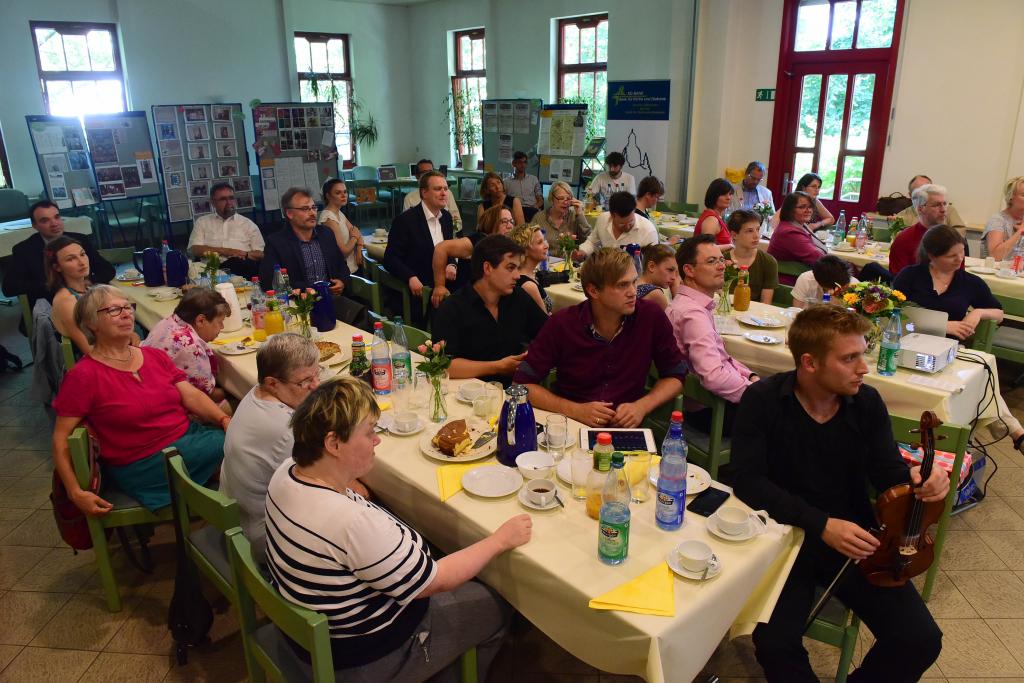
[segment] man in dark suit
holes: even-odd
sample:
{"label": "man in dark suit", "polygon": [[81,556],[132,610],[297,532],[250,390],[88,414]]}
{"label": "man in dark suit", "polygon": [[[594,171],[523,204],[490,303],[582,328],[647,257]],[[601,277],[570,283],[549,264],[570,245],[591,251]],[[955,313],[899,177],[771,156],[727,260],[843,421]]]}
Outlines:
{"label": "man in dark suit", "polygon": [[289,226],[268,236],[260,269],[261,286],[266,290],[273,289],[274,265],[287,269],[292,288],[305,289],[320,281],[329,281],[337,319],[368,330],[367,308],[341,295],[350,282],[350,274],[343,255],[338,247],[334,234],[329,228],[317,224],[317,207],[309,191],[303,188],[290,188],[281,197],[282,212]]}
{"label": "man in dark suit", "polygon": [[8,296],[28,295],[30,307],[40,298],[49,298],[52,294],[47,290],[43,261],[43,252],[45,245],[62,236],[69,237],[81,243],[87,254],[90,265],[89,279],[93,284],[108,283],[115,277],[115,268],[98,254],[92,245],[88,235],[65,232],[59,209],[56,204],[48,200],[42,200],[32,205],[29,210],[32,228],[37,232],[12,248],[12,257],[7,265],[2,285],[4,293]]}
{"label": "man in dark suit", "polygon": [[[433,283],[432,260],[434,248],[440,241],[453,239],[453,219],[446,207],[449,189],[445,177],[435,170],[421,174],[419,181],[420,204],[405,211],[393,220],[382,265],[393,275],[407,284],[413,296],[419,297],[425,283]],[[446,273],[449,280],[455,277],[455,265],[449,264]]]}

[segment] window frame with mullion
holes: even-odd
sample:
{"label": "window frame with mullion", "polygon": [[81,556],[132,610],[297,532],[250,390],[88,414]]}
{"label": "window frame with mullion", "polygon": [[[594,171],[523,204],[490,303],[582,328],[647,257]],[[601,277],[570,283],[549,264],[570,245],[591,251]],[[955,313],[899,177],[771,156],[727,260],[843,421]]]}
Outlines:
{"label": "window frame with mullion", "polygon": [[604,62],[578,62],[574,64],[564,64],[564,56],[565,28],[571,25],[576,26],[578,30],[592,27],[596,30],[598,25],[603,21],[609,22],[609,17],[607,13],[559,19],[557,27],[556,56],[557,86],[557,101],[565,97],[564,86],[564,75],[574,73],[578,74],[603,72],[607,75],[607,54]]}
{"label": "window frame with mullion", "polygon": [[311,81],[326,81],[330,82],[339,81],[347,83],[346,96],[349,114],[348,127],[348,132],[350,152],[350,160],[341,159],[343,165],[358,165],[358,151],[355,140],[351,132],[351,120],[354,115],[353,102],[353,82],[351,56],[351,34],[299,31],[294,31],[293,36],[293,51],[295,38],[304,38],[308,43],[317,42],[326,44],[331,40],[337,39],[342,41],[345,70],[340,72],[320,72],[312,71],[312,62],[310,71],[302,72],[296,66],[297,80],[300,90],[301,101],[301,85],[304,80]]}
{"label": "window frame with mullion", "polygon": [[[48,81],[79,81],[118,80],[121,86],[120,93],[122,111],[128,111],[124,73],[120,50],[120,42],[116,24],[101,22],[74,22],[30,20],[30,33],[42,92],[45,111],[52,115],[50,107]],[[112,55],[115,67],[112,71],[80,70],[47,71],[43,69],[36,34],[36,29],[49,29],[58,32],[63,39],[63,35],[79,35],[86,36],[90,31],[97,30],[109,32],[111,36]],[[102,74],[105,78],[97,76]]]}
{"label": "window frame with mullion", "polygon": [[[453,48],[455,56],[455,72],[451,79],[452,94],[454,98],[463,88],[469,88],[468,79],[477,79],[476,87],[479,93],[479,79],[483,79],[486,84],[486,33],[484,28],[457,30],[453,32]],[[471,42],[477,40],[483,41],[484,59],[484,69],[464,68],[461,55],[460,43],[463,37],[468,38]],[[471,153],[462,144],[461,135],[456,134],[456,152],[461,164],[461,155]],[[462,122],[460,113],[457,109],[453,113],[455,117],[455,126],[457,131],[461,131]],[[482,155],[482,144],[478,153]]]}

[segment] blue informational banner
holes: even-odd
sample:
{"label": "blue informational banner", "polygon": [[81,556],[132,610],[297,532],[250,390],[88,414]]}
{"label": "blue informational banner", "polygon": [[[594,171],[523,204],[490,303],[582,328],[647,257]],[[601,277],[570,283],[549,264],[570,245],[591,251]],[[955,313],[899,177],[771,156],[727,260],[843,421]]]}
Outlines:
{"label": "blue informational banner", "polygon": [[608,81],[608,95],[607,120],[632,120],[665,121],[669,120],[669,102],[670,80],[641,80],[637,81]]}

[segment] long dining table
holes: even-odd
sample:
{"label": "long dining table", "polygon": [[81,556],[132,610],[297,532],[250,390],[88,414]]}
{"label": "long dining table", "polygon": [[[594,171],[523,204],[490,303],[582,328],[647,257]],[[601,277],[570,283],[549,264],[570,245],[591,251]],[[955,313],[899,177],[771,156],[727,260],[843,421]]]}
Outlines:
{"label": "long dining table", "polygon": [[[997,418],[995,403],[989,400],[999,389],[995,357],[988,353],[965,349],[952,364],[938,373],[930,374],[899,368],[894,376],[888,377],[877,374],[872,358],[865,381],[879,391],[891,413],[903,416],[918,416],[922,410],[932,410],[945,422],[966,425]],[[773,317],[784,323],[784,328],[760,329],[739,324],[728,326],[722,336],[728,354],[763,376],[794,369],[794,362],[784,338],[796,309],[787,309],[751,301],[750,313],[763,317]],[[556,310],[582,302],[586,295],[573,284],[557,284],[546,288]],[[774,335],[780,343],[770,344],[757,343],[742,335],[749,333]],[[733,311],[729,317],[738,318],[741,314]]]}
{"label": "long dining table", "polygon": [[[749,634],[757,623],[768,619],[803,540],[803,531],[771,521],[766,532],[742,542],[720,540],[707,530],[704,518],[688,512],[679,531],[665,532],[655,526],[653,499],[633,505],[628,559],[618,567],[602,564],[597,557],[597,523],[586,515],[584,503],[574,500],[563,481],[559,491],[566,507],[540,512],[526,509],[514,496],[498,499],[479,498],[462,491],[443,501],[439,494],[438,471],[443,465],[423,454],[418,443],[441,427],[421,417],[429,426],[419,435],[403,437],[382,433],[373,469],[365,479],[376,497],[445,552],[452,552],[485,538],[516,513],[529,512],[534,522],[531,542],[492,560],[479,575],[532,623],[576,657],[603,671],[641,676],[649,682],[689,681],[698,675],[725,635]],[[675,611],[671,617],[591,608],[588,601],[652,571],[673,589],[663,606]],[[697,538],[709,544],[722,564],[721,574],[702,583],[673,577],[664,561],[679,542]],[[256,354],[218,355],[218,382],[227,392],[240,399],[257,383]],[[126,297],[136,303],[137,319],[148,328],[173,311],[176,301],[156,301],[145,287],[120,284]],[[348,354],[352,335],[367,333],[339,322],[334,330],[322,334],[323,339],[337,342]],[[450,419],[470,417],[472,409],[454,398],[461,380],[451,380],[446,402]],[[220,341],[251,335],[251,327],[222,333]],[[581,425],[570,420],[570,435],[576,435]],[[733,495],[727,504],[747,507]],[[537,421],[543,423],[546,413],[537,410]],[[391,410],[385,398],[380,401],[387,414]]]}

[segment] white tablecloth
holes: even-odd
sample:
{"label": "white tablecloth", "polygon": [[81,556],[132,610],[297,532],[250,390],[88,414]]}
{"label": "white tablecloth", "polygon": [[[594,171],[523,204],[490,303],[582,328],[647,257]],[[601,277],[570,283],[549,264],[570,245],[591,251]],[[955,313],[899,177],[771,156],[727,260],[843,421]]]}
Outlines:
{"label": "white tablecloth", "polygon": [[[0,258],[10,256],[15,245],[31,236],[34,232],[29,218],[19,220],[0,223]],[[92,222],[87,216],[75,216],[63,218],[64,227],[66,231],[84,234],[92,234]]]}
{"label": "white tablecloth", "polygon": [[[376,450],[376,464],[365,480],[383,502],[447,553],[465,547],[489,535],[511,516],[526,511],[534,518],[532,542],[495,559],[479,575],[542,631],[575,656],[600,669],[615,673],[639,675],[654,683],[692,680],[700,671],[726,633],[749,633],[757,622],[767,620],[802,542],[802,531],[786,527],[742,543],[722,542],[704,529],[704,518],[688,513],[682,529],[671,533],[659,530],[654,523],[653,500],[632,507],[629,559],[619,567],[608,567],[597,560],[597,527],[564,485],[559,491],[567,508],[543,512],[527,511],[512,497],[495,501],[476,498],[462,491],[445,502],[440,502],[436,474],[438,463],[419,453],[418,442],[423,434],[401,438],[385,434]],[[587,602],[657,566],[677,543],[695,537],[709,543],[723,564],[722,574],[703,585],[675,578],[675,617],[663,617],[590,609]],[[257,381],[255,353],[241,356],[219,356],[218,382],[232,395],[242,397]],[[142,287],[122,287],[127,296],[138,303],[138,319],[147,326],[172,312],[175,302],[155,302]],[[355,329],[341,323],[323,337],[348,347]],[[448,396],[447,405],[452,419],[469,416],[471,409]],[[235,337],[251,333],[248,327],[221,336]],[[729,504],[743,505],[733,497]]]}

